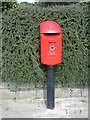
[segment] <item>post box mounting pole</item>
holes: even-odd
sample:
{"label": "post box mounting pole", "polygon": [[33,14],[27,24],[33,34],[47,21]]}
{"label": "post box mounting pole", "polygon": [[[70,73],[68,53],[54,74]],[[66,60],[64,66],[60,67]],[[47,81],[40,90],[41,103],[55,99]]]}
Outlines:
{"label": "post box mounting pole", "polygon": [[50,109],[54,109],[54,103],[55,105],[54,101],[55,102],[54,98],[55,100],[54,93],[54,66],[48,66],[47,75],[47,108]]}

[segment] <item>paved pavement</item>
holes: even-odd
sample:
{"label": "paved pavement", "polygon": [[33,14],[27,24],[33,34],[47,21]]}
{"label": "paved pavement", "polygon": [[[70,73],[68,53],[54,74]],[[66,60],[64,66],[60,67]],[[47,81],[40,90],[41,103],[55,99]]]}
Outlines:
{"label": "paved pavement", "polygon": [[88,118],[88,98],[86,97],[70,97],[68,98],[59,98],[61,99],[57,98],[55,100],[55,109],[53,110],[47,109],[46,106],[46,100],[42,99],[38,99],[34,100],[26,99],[19,100],[15,99],[11,100],[3,100],[1,101],[0,99],[0,113],[3,118]]}

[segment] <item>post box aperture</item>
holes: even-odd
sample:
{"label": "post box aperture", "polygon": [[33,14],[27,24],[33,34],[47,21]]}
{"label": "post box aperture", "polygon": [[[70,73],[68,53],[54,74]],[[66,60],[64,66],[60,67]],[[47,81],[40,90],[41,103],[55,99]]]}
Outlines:
{"label": "post box aperture", "polygon": [[55,22],[51,21],[44,21],[46,22],[42,22],[40,25],[40,43],[41,59],[41,63],[48,65],[54,65],[58,64],[62,62],[62,31],[60,25]]}

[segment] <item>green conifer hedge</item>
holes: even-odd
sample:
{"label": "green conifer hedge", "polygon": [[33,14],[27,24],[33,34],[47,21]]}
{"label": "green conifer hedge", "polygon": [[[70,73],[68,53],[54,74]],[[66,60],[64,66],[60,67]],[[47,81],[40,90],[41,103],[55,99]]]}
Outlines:
{"label": "green conifer hedge", "polygon": [[58,23],[62,27],[63,35],[63,60],[62,64],[57,65],[55,69],[55,80],[56,84],[67,85],[87,85],[88,81],[88,47],[89,49],[88,42],[88,18],[89,20],[88,11],[88,5],[86,4],[71,4],[73,5],[61,6],[57,5],[53,6],[49,6],[45,8],[43,7],[37,6],[33,6],[14,9],[7,11],[3,13],[2,22],[2,53],[2,58],[3,62],[2,69],[2,73],[3,81],[16,83],[18,84],[33,83],[36,85],[42,83],[40,84],[46,83],[46,81],[47,67],[41,64],[40,61],[40,50],[39,46],[40,42],[39,29],[39,24],[44,21],[48,20],[52,20]]}

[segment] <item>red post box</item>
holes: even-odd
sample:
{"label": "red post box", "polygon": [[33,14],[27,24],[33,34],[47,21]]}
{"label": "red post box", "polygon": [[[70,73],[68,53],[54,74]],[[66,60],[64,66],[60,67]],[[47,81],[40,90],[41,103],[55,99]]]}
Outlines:
{"label": "red post box", "polygon": [[55,22],[51,21],[44,21],[46,22],[42,22],[40,25],[40,38],[41,54],[41,63],[45,64],[50,66],[58,64],[62,62],[62,31],[60,25]]}
{"label": "red post box", "polygon": [[41,56],[41,62],[42,64],[46,64],[48,66],[47,75],[47,108],[52,109],[54,109],[54,104],[55,102],[54,97],[55,99],[54,94],[55,94],[54,87],[54,65],[58,64],[62,62],[62,31],[60,25],[55,22],[51,21],[44,21],[46,22],[42,22],[40,25],[40,40]]}

